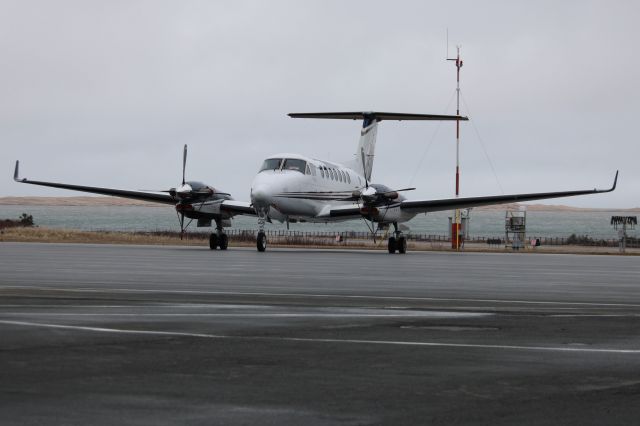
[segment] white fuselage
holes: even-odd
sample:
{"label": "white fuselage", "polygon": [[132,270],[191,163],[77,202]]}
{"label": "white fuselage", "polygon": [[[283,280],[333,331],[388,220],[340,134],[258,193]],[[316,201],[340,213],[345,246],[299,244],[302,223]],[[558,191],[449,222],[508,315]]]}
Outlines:
{"label": "white fuselage", "polygon": [[[366,185],[364,177],[352,169],[337,163],[309,158],[296,154],[277,154],[267,158],[260,171],[255,177],[251,186],[251,200],[255,210],[265,212],[269,218],[282,222],[288,220],[295,221],[326,222],[361,218],[361,214],[335,217],[330,215],[331,211],[342,208],[360,208],[359,203],[352,201],[339,201],[343,197],[351,197],[354,191],[363,191]],[[416,215],[402,212],[397,204],[405,198],[399,195],[392,203],[376,209],[376,213],[371,215],[377,222],[387,223],[407,221]]]}

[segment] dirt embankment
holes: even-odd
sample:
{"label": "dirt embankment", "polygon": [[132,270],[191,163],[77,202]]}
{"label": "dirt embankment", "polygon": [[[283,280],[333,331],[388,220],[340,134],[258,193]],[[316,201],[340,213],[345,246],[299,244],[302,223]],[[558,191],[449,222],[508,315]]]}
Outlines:
{"label": "dirt embankment", "polygon": [[[184,239],[179,239],[179,233],[163,232],[150,233],[90,231],[85,231],[31,227],[14,227],[16,228],[0,229],[0,243],[5,242],[71,243],[112,244],[165,245],[176,245],[208,247],[208,233],[187,233]],[[336,249],[361,249],[387,251],[386,241],[380,240],[375,243],[369,239],[348,239],[343,242],[336,242],[334,238],[319,238],[312,240],[306,240],[293,236],[269,236],[269,246],[274,247],[325,248]],[[528,247],[517,252],[524,254],[531,253],[542,254],[547,253],[615,255],[620,253],[617,247],[599,247],[566,245],[558,246],[544,246],[538,247]],[[409,251],[453,251],[449,242],[425,242],[409,241],[408,246]],[[463,251],[470,252],[515,252],[503,245],[491,246],[480,243],[466,243]],[[230,247],[255,247],[255,238],[252,233],[245,235],[229,235]],[[632,248],[627,250],[627,255],[640,256],[640,249]]]}

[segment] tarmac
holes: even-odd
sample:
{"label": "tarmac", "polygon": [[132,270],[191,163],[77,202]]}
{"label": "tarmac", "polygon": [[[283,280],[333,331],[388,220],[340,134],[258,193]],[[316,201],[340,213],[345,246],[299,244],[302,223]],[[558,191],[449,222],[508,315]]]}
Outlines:
{"label": "tarmac", "polygon": [[640,262],[637,257],[506,253],[409,252],[405,255],[390,255],[380,251],[289,249],[268,249],[266,253],[232,247],[225,252],[196,247],[16,243],[0,243],[0,422],[4,425],[78,424],[310,425],[430,424],[465,425],[603,425],[637,424],[640,417]]}

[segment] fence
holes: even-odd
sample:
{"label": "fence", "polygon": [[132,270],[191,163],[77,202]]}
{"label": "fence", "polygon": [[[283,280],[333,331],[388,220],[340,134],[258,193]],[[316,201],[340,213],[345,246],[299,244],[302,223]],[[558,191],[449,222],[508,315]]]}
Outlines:
{"label": "fence", "polygon": [[[371,233],[360,231],[334,232],[326,231],[265,230],[268,239],[274,242],[293,245],[342,245],[347,242],[351,245],[366,245],[372,240]],[[598,247],[618,247],[620,239],[595,239],[586,235],[578,236],[573,234],[568,237],[546,237],[534,236],[528,237],[529,240],[540,239],[541,245],[550,245],[554,246],[571,245]],[[404,235],[408,241],[431,243],[451,243],[448,235],[440,235],[413,233],[409,233]],[[255,241],[257,230],[230,229],[225,231],[231,241],[238,241],[251,242]],[[504,238],[496,237],[482,237],[469,237],[465,242],[493,245],[501,245],[505,244]],[[179,236],[179,232],[171,231],[150,231],[148,232],[135,232],[139,234],[169,236]],[[207,240],[210,233],[194,232],[188,232],[187,238]],[[627,248],[640,248],[640,238],[627,237]],[[383,233],[376,236],[378,242],[384,238]]]}

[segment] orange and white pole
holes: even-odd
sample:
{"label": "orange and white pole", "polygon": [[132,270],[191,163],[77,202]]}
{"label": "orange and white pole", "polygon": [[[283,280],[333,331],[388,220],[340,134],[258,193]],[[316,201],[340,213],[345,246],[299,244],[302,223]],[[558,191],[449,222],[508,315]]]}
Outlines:
{"label": "orange and white pole", "polygon": [[[460,121],[458,117],[456,120],[456,161],[455,184],[455,195],[457,199],[460,194],[459,190],[460,184],[459,149],[460,139]],[[460,209],[455,209],[455,223],[452,227],[452,245],[456,250],[460,250],[461,242],[460,234],[461,228],[461,218]],[[460,117],[460,70],[463,65],[463,62],[460,58],[460,47],[458,44],[457,49],[457,55],[455,59],[451,58],[447,58],[447,60],[455,61],[457,72],[457,83],[456,90],[457,104],[456,115]]]}

